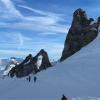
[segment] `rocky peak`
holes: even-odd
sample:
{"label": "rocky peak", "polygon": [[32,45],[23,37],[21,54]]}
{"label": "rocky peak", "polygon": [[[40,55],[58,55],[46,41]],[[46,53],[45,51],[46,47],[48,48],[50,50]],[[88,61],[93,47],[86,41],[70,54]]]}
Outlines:
{"label": "rocky peak", "polygon": [[43,49],[41,49],[37,55],[34,57],[42,56],[42,62],[40,68],[40,70],[45,69],[48,67],[51,67],[51,64],[49,60],[48,53]]}
{"label": "rocky peak", "polygon": [[[84,46],[91,42],[91,41],[95,39],[98,33],[98,22],[94,23],[90,25],[90,23],[94,20],[91,18],[88,19],[86,12],[80,8],[74,11],[76,12],[73,13],[73,17],[72,24],[68,32],[68,34],[65,41],[64,47],[61,58],[60,57],[60,61],[63,61],[64,60],[78,51]],[[100,20],[100,18],[97,19]]]}

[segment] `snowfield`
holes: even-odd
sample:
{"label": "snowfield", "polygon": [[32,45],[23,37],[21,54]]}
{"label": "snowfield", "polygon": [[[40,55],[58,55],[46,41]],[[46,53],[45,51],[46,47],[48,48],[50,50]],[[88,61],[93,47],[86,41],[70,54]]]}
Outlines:
{"label": "snowfield", "polygon": [[52,67],[39,73],[36,75],[37,79],[36,83],[34,83],[34,77],[35,76],[31,75],[31,82],[28,82],[25,77],[20,79],[14,78],[12,79],[7,77],[3,79],[0,79],[0,100],[61,100],[62,94],[63,94],[68,97],[68,100],[100,100],[100,59],[100,32],[98,36],[92,43],[91,43],[75,54],[63,62],[62,63],[58,63],[55,67]]}

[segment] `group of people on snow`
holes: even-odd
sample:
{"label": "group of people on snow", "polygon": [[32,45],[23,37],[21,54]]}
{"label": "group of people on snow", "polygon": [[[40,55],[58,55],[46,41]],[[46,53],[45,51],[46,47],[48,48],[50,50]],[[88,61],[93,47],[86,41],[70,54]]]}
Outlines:
{"label": "group of people on snow", "polygon": [[[30,83],[31,80],[31,76],[30,76],[26,78]],[[34,84],[36,82],[37,78],[38,77],[34,76]]]}

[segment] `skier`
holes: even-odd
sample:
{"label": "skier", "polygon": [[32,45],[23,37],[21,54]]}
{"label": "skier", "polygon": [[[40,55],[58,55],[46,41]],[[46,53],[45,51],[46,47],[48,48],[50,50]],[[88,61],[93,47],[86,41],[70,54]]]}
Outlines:
{"label": "skier", "polygon": [[26,78],[29,82],[31,81],[31,77],[30,76]]}
{"label": "skier", "polygon": [[65,97],[63,93],[61,100],[68,100],[66,96]]}
{"label": "skier", "polygon": [[34,76],[34,84],[36,82],[37,78],[38,77]]}
{"label": "skier", "polygon": [[29,83],[31,81],[31,77],[29,75]]}

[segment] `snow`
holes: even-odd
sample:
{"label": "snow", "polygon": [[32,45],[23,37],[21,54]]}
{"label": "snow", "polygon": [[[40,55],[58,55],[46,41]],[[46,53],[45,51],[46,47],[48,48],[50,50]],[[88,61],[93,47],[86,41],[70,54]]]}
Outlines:
{"label": "snow", "polygon": [[51,67],[48,69],[41,72],[36,75],[37,79],[36,83],[34,83],[34,76],[31,77],[31,82],[28,82],[25,77],[20,79],[14,78],[12,79],[7,77],[3,79],[0,79],[0,100],[60,100],[62,95],[63,94],[68,97],[68,100],[100,100],[100,77],[99,79],[100,73],[100,34],[99,32],[99,36],[91,43],[75,54],[63,62],[61,63],[56,63],[58,64],[54,67]]}
{"label": "snow", "polygon": [[5,70],[7,66],[10,67],[7,65],[15,64],[15,65],[20,63],[20,61],[21,63],[23,59],[19,58],[15,58],[15,60],[12,56],[12,58],[6,59],[0,59],[0,70]]}
{"label": "snow", "polygon": [[97,23],[98,20],[95,20],[91,22],[90,25],[94,25],[92,24]]}
{"label": "snow", "polygon": [[16,65],[17,64],[19,64],[19,62],[15,59],[11,59],[11,62]]}
{"label": "snow", "polygon": [[16,66],[14,65],[18,65],[20,62],[19,63],[16,59],[12,58],[10,59],[6,59],[4,60],[3,58],[3,62],[1,59],[0,65],[1,63],[1,67],[0,70],[3,72],[0,73],[1,75],[1,77],[3,77],[7,76],[10,70],[14,67]]}
{"label": "snow", "polygon": [[12,64],[10,65],[9,66],[3,73],[2,76],[7,76],[10,70],[14,67],[16,66],[13,64]]}
{"label": "snow", "polygon": [[[98,22],[98,19],[93,21],[89,24],[92,25]],[[91,30],[98,31],[96,30],[98,29],[94,28],[89,29]]]}
{"label": "snow", "polygon": [[43,56],[42,55],[38,56],[38,57],[36,65],[38,69],[39,69],[42,63],[42,60]]}
{"label": "snow", "polygon": [[4,70],[6,65],[9,63],[9,59],[0,59],[0,70]]}

